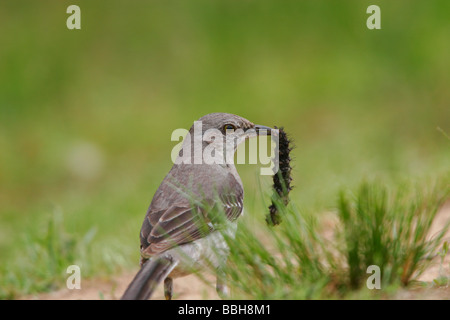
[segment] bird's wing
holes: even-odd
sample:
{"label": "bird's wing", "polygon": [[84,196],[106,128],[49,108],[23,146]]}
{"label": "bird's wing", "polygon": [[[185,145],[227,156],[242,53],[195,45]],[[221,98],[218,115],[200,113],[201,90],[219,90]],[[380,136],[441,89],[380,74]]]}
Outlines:
{"label": "bird's wing", "polygon": [[220,214],[224,213],[227,220],[232,221],[237,220],[243,209],[243,189],[238,185],[233,185],[233,189],[222,186],[215,197],[205,198],[202,202],[206,204],[205,206],[195,205],[179,205],[173,204],[162,210],[154,210],[150,207],[145,218],[142,226],[140,235],[141,245],[141,253],[143,257],[148,257],[165,251],[173,247],[199,239],[204,237],[214,230],[215,217],[211,214],[213,211]]}
{"label": "bird's wing", "polygon": [[210,232],[209,226],[202,221],[202,212],[196,208],[172,206],[163,212],[148,212],[141,229],[141,253],[145,256],[150,256],[164,251],[175,246],[185,243],[190,242],[203,237]]}

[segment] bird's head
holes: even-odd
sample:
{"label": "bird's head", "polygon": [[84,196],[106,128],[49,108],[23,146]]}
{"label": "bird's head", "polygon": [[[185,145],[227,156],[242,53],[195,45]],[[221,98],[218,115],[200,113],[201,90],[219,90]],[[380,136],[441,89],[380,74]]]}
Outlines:
{"label": "bird's head", "polygon": [[[229,138],[236,139],[241,142],[250,137],[260,135],[271,135],[272,128],[261,125],[257,125],[246,119],[237,115],[226,113],[211,113],[201,117],[196,123],[201,123],[202,134],[208,141],[208,135],[216,135],[220,134],[225,137],[228,136]],[[191,128],[190,132],[193,133],[195,123]]]}
{"label": "bird's head", "polygon": [[[175,164],[185,163],[190,164],[234,164],[233,158],[239,144],[251,137],[264,136],[274,136],[273,138],[277,139],[277,130],[261,125],[256,125],[250,121],[242,117],[233,114],[225,113],[212,113],[204,116],[194,122],[183,142],[182,147],[177,153],[177,157],[172,159]],[[258,152],[258,156],[266,156],[267,152]],[[278,155],[275,151],[275,160]]]}
{"label": "bird's head", "polygon": [[[210,113],[195,121],[189,132],[191,139],[191,145],[197,146],[202,148],[202,156],[206,163],[214,163],[221,162],[224,158],[227,163],[232,162],[233,156],[239,144],[249,138],[261,135],[272,135],[272,128],[260,125],[256,125],[250,121],[242,117],[233,114],[225,113]],[[197,159],[197,164],[201,160]],[[198,153],[193,153],[199,155]]]}

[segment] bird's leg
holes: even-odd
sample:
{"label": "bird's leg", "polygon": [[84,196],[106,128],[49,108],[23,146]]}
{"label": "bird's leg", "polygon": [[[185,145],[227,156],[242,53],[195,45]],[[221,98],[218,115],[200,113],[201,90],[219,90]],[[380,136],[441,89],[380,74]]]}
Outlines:
{"label": "bird's leg", "polygon": [[165,299],[168,300],[172,300],[173,284],[173,279],[169,277],[166,277],[164,281],[164,291]]}
{"label": "bird's leg", "polygon": [[217,268],[216,289],[216,290],[218,294],[221,299],[227,299],[229,296],[229,291],[228,287],[226,283],[225,274],[222,269],[221,267]]}

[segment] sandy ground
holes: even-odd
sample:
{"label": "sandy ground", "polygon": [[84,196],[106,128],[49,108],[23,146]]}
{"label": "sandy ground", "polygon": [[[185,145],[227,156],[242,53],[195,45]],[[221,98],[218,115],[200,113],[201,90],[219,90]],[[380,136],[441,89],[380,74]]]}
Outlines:
{"label": "sandy ground", "polygon": [[[42,300],[100,300],[98,299],[113,300],[119,299],[135,275],[135,272],[130,272],[119,276],[113,279],[103,280],[99,279],[82,281],[81,285],[81,289],[77,290],[62,289],[57,291],[27,296],[23,299],[31,300],[35,299]],[[211,284],[206,284],[197,277],[192,275],[174,280],[174,299],[190,300],[219,299],[215,291],[215,280],[213,276],[207,277]],[[160,300],[164,299],[163,287],[161,284],[151,299]]]}
{"label": "sandy ground", "polygon": [[[119,299],[134,276],[137,269],[135,271],[120,275],[112,279],[97,279],[82,281],[81,285],[81,289],[77,290],[62,289],[57,291],[22,297],[22,299],[57,300],[76,300]],[[188,300],[213,299],[220,299],[215,291],[215,277],[212,275],[204,275],[209,284],[204,282],[197,277],[192,275],[174,280],[174,299]],[[444,288],[422,289],[400,290],[394,298],[399,299],[450,299],[450,285]],[[446,222],[450,221],[450,202],[448,202],[437,215],[433,225],[431,234],[437,233]],[[420,276],[419,280],[428,282],[432,281],[439,276],[439,264],[437,260],[436,263],[427,269],[425,273]],[[152,298],[157,300],[164,299],[163,288],[161,284]],[[447,276],[450,276],[450,254],[447,254],[444,264],[445,268],[444,271]],[[332,222],[326,225],[332,230],[333,226]],[[450,233],[445,236],[446,240],[450,240]]]}

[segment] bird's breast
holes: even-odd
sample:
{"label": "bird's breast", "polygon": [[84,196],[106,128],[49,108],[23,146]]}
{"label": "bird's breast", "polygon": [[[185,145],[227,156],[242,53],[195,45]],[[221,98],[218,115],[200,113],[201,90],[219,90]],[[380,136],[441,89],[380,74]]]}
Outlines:
{"label": "bird's breast", "polygon": [[164,253],[164,255],[168,254],[180,261],[176,268],[171,272],[170,277],[175,278],[185,276],[197,271],[200,271],[212,267],[216,269],[220,266],[225,264],[229,253],[229,248],[228,244],[230,240],[234,240],[237,227],[236,222],[229,222],[226,228],[214,231],[205,237],[189,243],[187,243],[171,249]]}

